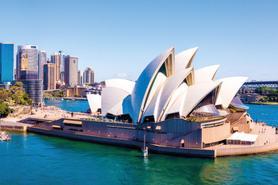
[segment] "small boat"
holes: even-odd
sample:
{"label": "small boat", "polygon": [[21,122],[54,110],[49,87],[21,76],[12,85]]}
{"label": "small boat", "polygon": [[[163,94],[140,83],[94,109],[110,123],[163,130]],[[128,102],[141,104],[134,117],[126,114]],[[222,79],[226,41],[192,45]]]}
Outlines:
{"label": "small boat", "polygon": [[1,133],[0,131],[0,141],[7,141],[11,140],[11,138],[6,132],[2,131]]}

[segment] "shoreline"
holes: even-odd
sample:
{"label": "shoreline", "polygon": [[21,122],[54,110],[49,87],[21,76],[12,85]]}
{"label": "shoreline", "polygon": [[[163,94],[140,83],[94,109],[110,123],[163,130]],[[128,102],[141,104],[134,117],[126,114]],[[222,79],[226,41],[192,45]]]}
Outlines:
{"label": "shoreline", "polygon": [[80,101],[87,101],[87,98],[83,97],[45,97],[42,99],[47,100],[62,100],[60,101],[65,100]]}
{"label": "shoreline", "polygon": [[[123,146],[140,149],[143,145],[142,138],[137,138],[140,134],[142,137],[142,130],[138,127],[124,123],[117,123],[110,120],[103,120],[94,118],[91,114],[74,112],[74,115],[55,106],[47,106],[45,107],[33,109],[31,114],[24,114],[14,117],[8,117],[1,120],[0,125],[3,130],[5,129],[8,131],[18,130],[45,135],[83,141],[88,142],[112,145],[119,147]],[[205,148],[200,148],[184,147],[161,144],[159,144],[152,142],[146,143],[150,150],[150,152],[163,154],[196,157],[214,158],[228,156],[250,155],[274,151],[278,150],[278,136],[274,127],[268,126],[263,123],[254,123],[252,134],[259,135],[256,144],[248,146],[232,145],[218,145]],[[149,135],[155,134],[157,138],[162,137],[159,132],[154,132],[148,131]],[[74,126],[64,126],[68,122]],[[88,125],[96,127],[89,129]],[[71,128],[66,130],[66,127]],[[268,144],[266,145],[266,140]]]}
{"label": "shoreline", "polygon": [[[203,148],[186,147],[158,144],[150,142],[146,143],[146,145],[149,149],[150,152],[154,153],[170,155],[179,156],[183,156],[203,158],[210,158],[214,159],[220,157],[230,157],[246,155],[253,155],[267,153],[275,151],[278,151],[278,136],[275,132],[275,127],[267,126],[263,123],[254,123],[254,129],[253,134],[258,134],[258,139],[256,143],[252,145],[217,145],[209,147]],[[28,127],[28,132],[34,133],[73,140],[110,145],[118,147],[122,147],[133,148],[140,150],[145,143],[139,138],[133,138],[117,137],[110,135],[98,134],[98,132],[76,131],[65,131],[62,129],[53,129],[52,123],[48,123],[43,125],[41,124]],[[135,135],[139,135],[140,129],[136,128],[126,128],[114,125],[114,127],[110,126],[106,127],[110,129],[111,134],[115,130],[120,129],[125,132],[128,130],[134,130]],[[96,120],[89,123],[92,124],[100,124]],[[59,125],[56,120],[54,125]],[[261,130],[266,129],[262,134]],[[115,122],[110,124],[116,124]]]}
{"label": "shoreline", "polygon": [[248,106],[248,104],[255,105],[278,105],[278,102],[249,102],[251,103],[246,103]]}

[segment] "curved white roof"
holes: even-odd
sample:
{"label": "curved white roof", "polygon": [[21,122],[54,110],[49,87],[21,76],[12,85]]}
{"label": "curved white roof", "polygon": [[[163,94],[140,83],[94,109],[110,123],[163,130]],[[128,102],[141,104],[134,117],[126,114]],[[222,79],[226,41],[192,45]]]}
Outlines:
{"label": "curved white roof", "polygon": [[220,84],[220,81],[210,81],[212,82],[207,81],[209,82],[189,86],[187,93],[187,95],[185,99],[184,108],[181,116],[186,117],[201,101],[212,91]]}
{"label": "curved white roof", "polygon": [[172,96],[172,95],[175,91],[182,83],[187,76],[192,70],[192,67],[186,69],[182,69],[170,77],[162,84],[160,90],[159,88],[153,97],[152,95],[152,99],[145,112],[144,111],[142,122],[144,118],[144,117],[153,115],[156,122],[158,120],[163,116],[165,110],[169,103]]}
{"label": "curved white roof", "polygon": [[105,80],[105,86],[108,87],[112,87],[119,88],[123,90],[124,90],[130,94],[131,94],[133,89],[135,85],[135,82],[129,80],[123,79],[108,79],[110,80]]}
{"label": "curved white roof", "polygon": [[[193,48],[182,52],[176,55],[174,48],[170,48],[149,63],[140,75],[136,82],[122,79],[111,79],[105,81],[106,86],[102,91],[101,107],[103,115],[109,113],[115,115],[124,115],[129,114],[133,121],[133,123],[143,122],[146,116],[153,116],[156,122],[165,120],[167,115],[177,113],[182,117],[187,117],[210,92],[217,92],[217,95],[215,104],[220,105],[224,108],[228,108],[233,98],[241,86],[246,80],[248,78],[242,77],[225,78],[220,80],[214,80],[219,65],[210,66],[195,70],[193,69],[192,61],[196,53],[198,48]],[[88,96],[88,98],[91,109],[96,109],[97,105],[92,105],[92,97]],[[206,105],[212,102],[203,101],[202,104],[207,109]]]}
{"label": "curved white roof", "polygon": [[192,62],[195,55],[198,49],[198,47],[196,47],[194,48],[188,49],[183,51],[183,52],[178,53],[175,57],[175,71],[179,71],[181,69],[187,68],[192,66]]}
{"label": "curved white roof", "polygon": [[192,67],[186,69],[182,69],[174,75],[169,78],[165,81],[165,83],[161,89],[161,98],[159,99],[158,112],[158,119],[160,120],[162,116],[163,116],[167,106],[168,106],[171,99],[174,91],[181,85],[185,78],[189,75],[192,70]]}
{"label": "curved white roof", "polygon": [[167,79],[167,78],[164,74],[159,72],[157,75],[157,76],[152,85],[152,87],[149,92],[148,98],[145,103],[145,107],[144,109],[145,111],[153,99],[157,98],[155,97],[154,97],[160,90],[163,86],[165,82]]}
{"label": "curved white roof", "polygon": [[122,110],[123,114],[129,114],[132,119],[133,115],[133,111],[131,103],[131,95],[126,96],[123,100],[122,105]]}
{"label": "curved white roof", "polygon": [[150,91],[156,91],[156,89],[152,87],[152,86],[159,71],[162,66],[167,58],[171,56],[171,61],[174,61],[174,48],[171,48],[166,51],[157,57],[149,64],[147,66],[141,74],[137,80],[131,96],[131,103],[133,110],[133,120],[134,122],[138,122],[141,118],[142,111],[144,110],[146,102],[148,101]]}
{"label": "curved white roof", "polygon": [[132,114],[132,110],[131,106],[130,101],[131,96],[129,95],[127,96],[118,103],[112,107],[112,108],[107,111],[107,113],[117,116],[122,115],[126,115],[126,114],[130,115],[131,118]]}
{"label": "curved white roof", "polygon": [[218,69],[219,69],[220,65],[211,65],[213,66],[209,66],[195,70],[194,73],[194,82],[197,83],[201,83],[209,81],[214,80],[214,78]]}
{"label": "curved white roof", "polygon": [[216,101],[216,105],[222,105],[223,108],[228,108],[232,100],[240,88],[248,78],[246,77],[231,77],[227,78],[224,78],[219,80],[221,83],[218,93]]}
{"label": "curved white roof", "polygon": [[87,98],[91,112],[92,113],[94,113],[98,111],[99,108],[100,110],[101,106],[101,95],[97,94],[87,94]]}
{"label": "curved white roof", "polygon": [[163,91],[158,90],[155,94],[151,100],[150,104],[148,106],[144,112],[142,116],[142,123],[144,119],[144,118],[148,116],[154,116],[154,121],[156,122],[158,118],[158,108],[161,96],[161,92]]}
{"label": "curved white roof", "polygon": [[124,98],[129,95],[129,93],[122,89],[115,87],[107,87],[102,89],[102,97],[101,106],[102,114],[105,115],[106,115],[109,110],[111,109],[117,104],[123,101]]}
{"label": "curved white roof", "polygon": [[160,121],[161,121],[165,120],[166,116],[170,114],[176,113],[180,113],[178,114],[182,115],[182,112],[185,105],[184,106],[186,95],[187,95],[188,87],[185,83],[182,83],[173,93],[168,106],[166,107],[165,112],[160,119]]}
{"label": "curved white roof", "polygon": [[115,105],[107,111],[107,114],[111,114],[117,116],[118,115],[122,115],[123,114],[123,110],[122,101],[121,101]]}

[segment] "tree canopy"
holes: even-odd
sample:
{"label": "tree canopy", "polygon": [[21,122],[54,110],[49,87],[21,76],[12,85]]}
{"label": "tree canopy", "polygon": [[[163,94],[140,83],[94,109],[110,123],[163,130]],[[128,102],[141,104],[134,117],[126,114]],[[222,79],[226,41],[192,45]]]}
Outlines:
{"label": "tree canopy", "polygon": [[24,90],[22,82],[17,82],[8,89],[0,88],[0,102],[2,102],[6,103],[10,105],[31,105],[32,101],[28,96]]}

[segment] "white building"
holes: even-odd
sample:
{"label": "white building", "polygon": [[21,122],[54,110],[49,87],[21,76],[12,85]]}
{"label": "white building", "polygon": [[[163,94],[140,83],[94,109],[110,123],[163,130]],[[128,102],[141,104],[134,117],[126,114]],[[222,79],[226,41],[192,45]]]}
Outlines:
{"label": "white building", "polygon": [[101,109],[102,115],[112,117],[128,117],[133,123],[154,122],[160,122],[172,118],[179,118],[188,119],[195,115],[218,116],[225,115],[225,111],[230,105],[238,90],[247,79],[246,77],[232,77],[220,79],[215,79],[215,75],[220,65],[209,66],[199,69],[195,69],[193,65],[193,60],[198,49],[194,48],[186,50],[180,53],[176,54],[174,48],[169,48],[150,62],[142,72],[135,82],[122,79],[113,79],[105,81],[105,86],[102,91],[101,101],[96,102],[100,107],[92,107],[93,103],[92,96],[88,97],[90,104],[92,110]]}

